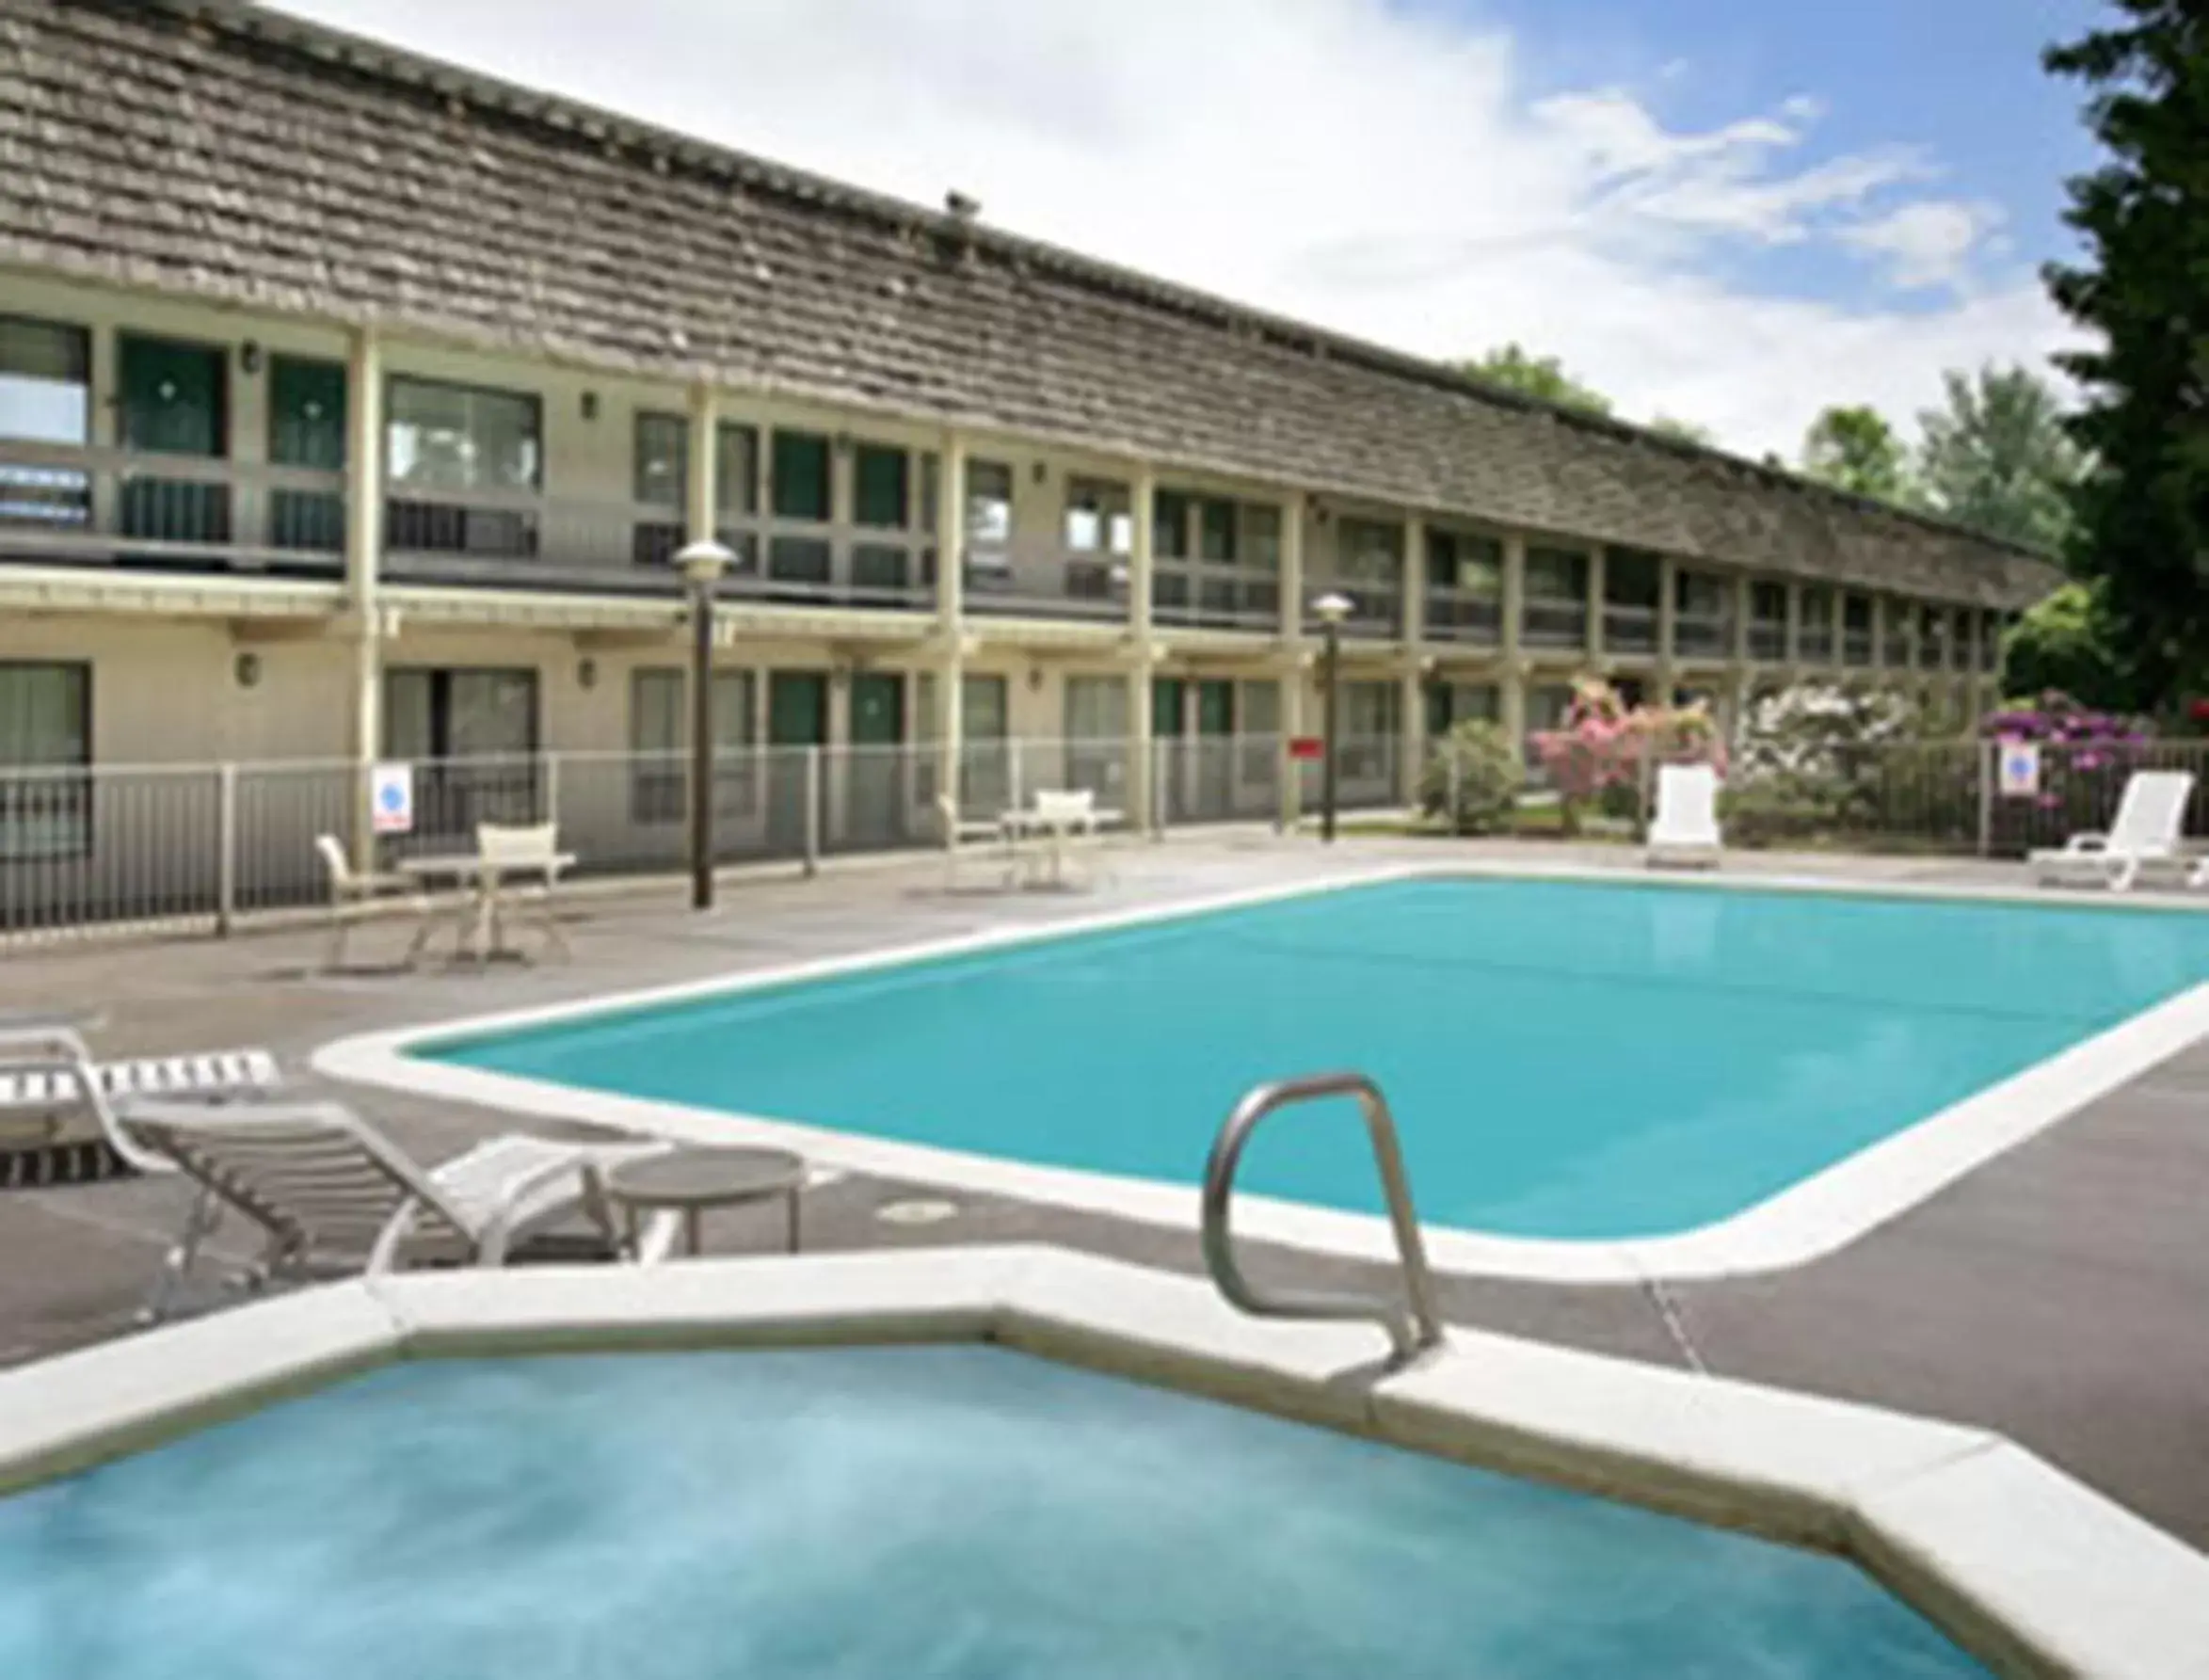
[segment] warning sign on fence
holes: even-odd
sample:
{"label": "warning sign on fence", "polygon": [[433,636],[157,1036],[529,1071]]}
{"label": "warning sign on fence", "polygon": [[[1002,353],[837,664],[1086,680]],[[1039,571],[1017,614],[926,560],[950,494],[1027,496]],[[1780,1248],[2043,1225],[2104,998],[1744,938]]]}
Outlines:
{"label": "warning sign on fence", "polygon": [[2038,744],[2027,742],[2003,742],[1999,748],[1998,777],[1999,792],[2006,797],[2031,797],[2039,794],[2041,783],[2041,751]]}
{"label": "warning sign on fence", "polygon": [[373,833],[379,835],[407,834],[412,830],[414,803],[411,766],[406,762],[384,762],[374,765],[371,775],[370,798]]}

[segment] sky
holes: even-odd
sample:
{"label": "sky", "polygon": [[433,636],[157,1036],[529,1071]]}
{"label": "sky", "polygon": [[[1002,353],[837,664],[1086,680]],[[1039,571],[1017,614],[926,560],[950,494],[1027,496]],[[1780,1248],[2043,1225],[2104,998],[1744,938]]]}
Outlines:
{"label": "sky", "polygon": [[815,171],[935,205],[951,187],[980,200],[987,222],[1425,356],[1468,358],[1510,340],[1557,358],[1634,420],[1668,416],[1705,426],[1728,449],[1796,457],[1807,424],[1829,403],[1870,403],[1910,433],[1950,367],[2044,360],[2076,337],[2044,295],[2038,265],[2075,252],[2060,216],[2063,177],[2093,163],[2075,88],[2041,72],[2041,47],[2093,26],[2099,0],[280,0],[286,9]]}

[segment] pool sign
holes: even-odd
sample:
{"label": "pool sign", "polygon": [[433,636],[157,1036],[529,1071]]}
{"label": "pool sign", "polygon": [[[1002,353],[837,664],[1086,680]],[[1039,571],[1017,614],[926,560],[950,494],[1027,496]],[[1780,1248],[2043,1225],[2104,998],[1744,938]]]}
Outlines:
{"label": "pool sign", "polygon": [[2030,797],[2039,794],[2041,779],[2041,755],[2039,744],[2030,742],[2003,742],[1999,749],[1998,785],[2002,794],[2010,797]]}
{"label": "pool sign", "polygon": [[371,772],[370,798],[373,832],[377,835],[407,834],[413,828],[413,787],[410,764],[406,762],[376,763]]}

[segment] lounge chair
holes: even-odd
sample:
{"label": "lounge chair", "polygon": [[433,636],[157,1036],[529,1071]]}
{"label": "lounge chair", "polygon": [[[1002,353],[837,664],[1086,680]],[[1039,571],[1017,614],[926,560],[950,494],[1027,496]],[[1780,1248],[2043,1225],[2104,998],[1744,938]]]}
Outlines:
{"label": "lounge chair", "polygon": [[1017,865],[1017,849],[1014,830],[1001,821],[962,818],[956,800],[949,793],[939,795],[936,801],[945,851],[945,890],[956,888],[960,857],[983,847],[994,853],[1001,864],[1003,886],[1011,888]]}
{"label": "lounge chair", "polygon": [[2129,890],[2144,869],[2176,870],[2185,864],[2179,848],[2195,777],[2191,773],[2177,771],[2137,771],[2129,776],[2108,831],[2073,834],[2063,848],[2035,850],[2028,860],[2041,885],[2080,886],[2103,885],[2115,891]]}
{"label": "lounge chair", "polygon": [[482,866],[483,920],[488,932],[488,952],[504,950],[504,919],[509,906],[526,910],[545,936],[547,945],[566,958],[572,954],[556,919],[555,896],[562,873],[575,862],[573,856],[559,851],[557,826],[551,824],[524,826],[479,824],[475,834]]}
{"label": "lounge chair", "polygon": [[[205,1099],[257,1094],[280,1085],[281,1076],[275,1058],[263,1048],[96,1063],[73,1017],[17,1016],[0,1021],[0,1180],[35,1181],[38,1153],[62,1151],[47,1163],[44,1176],[91,1178],[119,1168],[165,1173],[168,1162],[144,1149],[119,1125],[115,1104],[136,1096],[179,1096]],[[97,1131],[73,1142],[67,1134],[89,1117]]]}
{"label": "lounge chair", "polygon": [[201,1187],[143,1313],[152,1322],[164,1318],[225,1208],[235,1209],[263,1229],[265,1245],[245,1274],[250,1285],[358,1271],[375,1274],[412,1261],[440,1259],[486,1267],[502,1264],[517,1244],[586,1207],[610,1234],[611,1215],[596,1200],[597,1180],[588,1170],[669,1146],[658,1141],[586,1145],[511,1134],[490,1139],[429,1171],[338,1102],[263,1103],[228,1109],[144,1096],[122,1105],[121,1119],[136,1146],[164,1159]]}
{"label": "lounge chair", "polygon": [[1722,838],[1717,816],[1718,777],[1714,767],[1707,764],[1668,764],[1657,767],[1656,811],[1648,831],[1645,856],[1648,866],[1715,867],[1722,856]]}
{"label": "lounge chair", "polygon": [[348,934],[355,922],[381,915],[387,903],[403,903],[418,920],[416,930],[404,960],[410,968],[419,958],[433,927],[434,906],[417,885],[401,876],[356,872],[343,843],[331,834],[317,835],[314,844],[326,869],[328,887],[328,939],[324,967],[332,972],[343,968]]}

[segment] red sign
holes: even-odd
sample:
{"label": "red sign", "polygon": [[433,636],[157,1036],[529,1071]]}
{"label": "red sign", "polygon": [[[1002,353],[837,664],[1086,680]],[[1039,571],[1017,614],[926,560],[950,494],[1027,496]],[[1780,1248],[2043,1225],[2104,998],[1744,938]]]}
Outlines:
{"label": "red sign", "polygon": [[1323,743],[1321,738],[1314,736],[1298,736],[1290,739],[1289,744],[1289,757],[1294,760],[1318,760],[1323,757]]}

